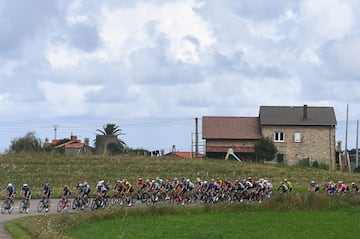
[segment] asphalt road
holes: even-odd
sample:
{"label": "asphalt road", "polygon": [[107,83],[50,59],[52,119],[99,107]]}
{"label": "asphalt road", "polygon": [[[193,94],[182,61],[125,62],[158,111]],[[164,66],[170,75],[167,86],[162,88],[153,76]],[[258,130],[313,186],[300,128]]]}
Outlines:
{"label": "asphalt road", "polygon": [[[57,204],[60,199],[55,199],[55,198],[51,200],[51,206],[49,212],[42,211],[41,213],[37,212],[37,205],[40,200],[41,199],[31,199],[29,213],[19,213],[19,210],[20,200],[15,200],[15,206],[11,214],[10,215],[7,211],[3,214],[0,214],[0,238],[3,239],[12,239],[12,238],[9,233],[5,230],[5,224],[10,221],[21,217],[32,215],[48,214],[53,213],[58,213],[56,208]],[[0,200],[0,205],[1,207],[4,201],[4,200]],[[69,211],[74,211],[71,209],[69,209]]]}

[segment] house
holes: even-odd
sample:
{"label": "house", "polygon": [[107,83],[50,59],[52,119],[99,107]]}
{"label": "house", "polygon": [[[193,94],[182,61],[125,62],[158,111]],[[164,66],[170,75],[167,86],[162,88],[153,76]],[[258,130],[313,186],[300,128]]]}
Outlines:
{"label": "house", "polygon": [[259,115],[262,132],[263,137],[268,137],[272,139],[278,151],[276,158],[277,162],[286,162],[291,165],[295,164],[302,160],[309,161],[316,161],[319,163],[328,165],[331,169],[335,167],[335,132],[337,123],[333,107],[310,107],[305,105],[303,106],[260,106],[260,110]]}
{"label": "house", "polygon": [[64,139],[60,140],[56,139],[53,139],[51,143],[47,141],[45,141],[44,145],[45,149],[47,147],[55,147],[53,148],[59,149],[63,148],[66,154],[78,154],[76,155],[83,154],[88,154],[92,152],[92,147],[89,146],[89,140],[87,137],[82,143],[75,135],[71,135],[70,139]]}
{"label": "house", "polygon": [[335,132],[337,123],[333,107],[310,107],[306,105],[302,106],[260,106],[259,117],[220,117],[204,116],[202,121],[203,125],[202,134],[205,140],[206,156],[213,158],[224,158],[229,149],[232,149],[236,155],[245,160],[250,160],[255,158],[255,144],[262,138],[270,138],[274,143],[278,151],[275,159],[279,162],[285,162],[291,165],[299,163],[300,161],[315,162],[328,165],[331,168],[335,168],[335,160],[336,156],[335,149],[336,144],[335,137]]}
{"label": "house", "polygon": [[212,116],[204,116],[202,119],[202,136],[205,141],[205,148],[206,156],[212,158],[225,158],[226,155],[229,149],[232,149],[235,154],[243,160],[253,160],[255,157],[255,145],[262,137],[259,119],[258,117],[234,117]]}

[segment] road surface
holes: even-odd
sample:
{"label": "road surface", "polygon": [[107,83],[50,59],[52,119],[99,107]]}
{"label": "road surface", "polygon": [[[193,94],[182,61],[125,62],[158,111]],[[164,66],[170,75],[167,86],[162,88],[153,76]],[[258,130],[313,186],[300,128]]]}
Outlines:
{"label": "road surface", "polygon": [[[12,238],[9,233],[5,230],[5,224],[10,221],[21,217],[32,215],[39,215],[48,213],[57,213],[56,208],[57,204],[60,199],[55,199],[54,197],[51,202],[51,206],[49,212],[44,211],[40,213],[37,212],[37,205],[40,200],[41,199],[31,199],[29,213],[19,213],[19,210],[20,200],[15,200],[15,206],[13,211],[10,215],[7,211],[3,214],[0,214],[0,238],[3,239],[12,239]],[[1,207],[4,201],[5,200],[0,200],[0,207]]]}

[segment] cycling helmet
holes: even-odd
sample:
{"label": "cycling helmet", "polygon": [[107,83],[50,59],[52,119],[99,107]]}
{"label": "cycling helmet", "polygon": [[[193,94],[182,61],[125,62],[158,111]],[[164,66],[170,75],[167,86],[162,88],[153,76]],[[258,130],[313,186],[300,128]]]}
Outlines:
{"label": "cycling helmet", "polygon": [[[68,185],[64,185],[64,189],[68,189]],[[81,185],[80,183],[79,187]]]}
{"label": "cycling helmet", "polygon": [[6,186],[11,187],[12,185],[12,183],[8,183],[8,185]]}
{"label": "cycling helmet", "polygon": [[24,187],[28,187],[28,184],[24,183],[23,186]]}
{"label": "cycling helmet", "polygon": [[352,182],[352,185],[356,184],[354,183],[356,182]]}
{"label": "cycling helmet", "polygon": [[116,183],[121,183],[121,180],[117,180]]}
{"label": "cycling helmet", "polygon": [[138,181],[142,181],[142,180],[141,176],[138,180]]}

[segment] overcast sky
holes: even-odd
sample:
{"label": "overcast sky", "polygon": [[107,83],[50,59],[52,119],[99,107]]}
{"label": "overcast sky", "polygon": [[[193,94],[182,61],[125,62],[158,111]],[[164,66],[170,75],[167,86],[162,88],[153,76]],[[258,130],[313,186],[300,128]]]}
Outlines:
{"label": "overcast sky", "polygon": [[24,136],[28,132],[34,131],[41,140],[55,138],[54,126],[58,126],[56,138],[67,138],[72,134],[93,140],[97,130],[107,123],[115,123],[126,133],[121,137],[130,147],[138,148],[170,150],[173,144],[180,150],[191,150],[192,135],[195,131],[195,118],[205,116],[258,116],[260,105],[285,105],[334,106],[338,122],[337,140],[345,140],[346,105],[349,104],[349,147],[355,147],[356,120],[360,118],[359,60],[360,52],[360,0],[328,0],[288,1],[282,0],[201,1],[194,0],[172,1],[156,0],[142,1],[132,0],[84,1],[31,0],[0,0],[0,151],[7,149],[12,139]]}

